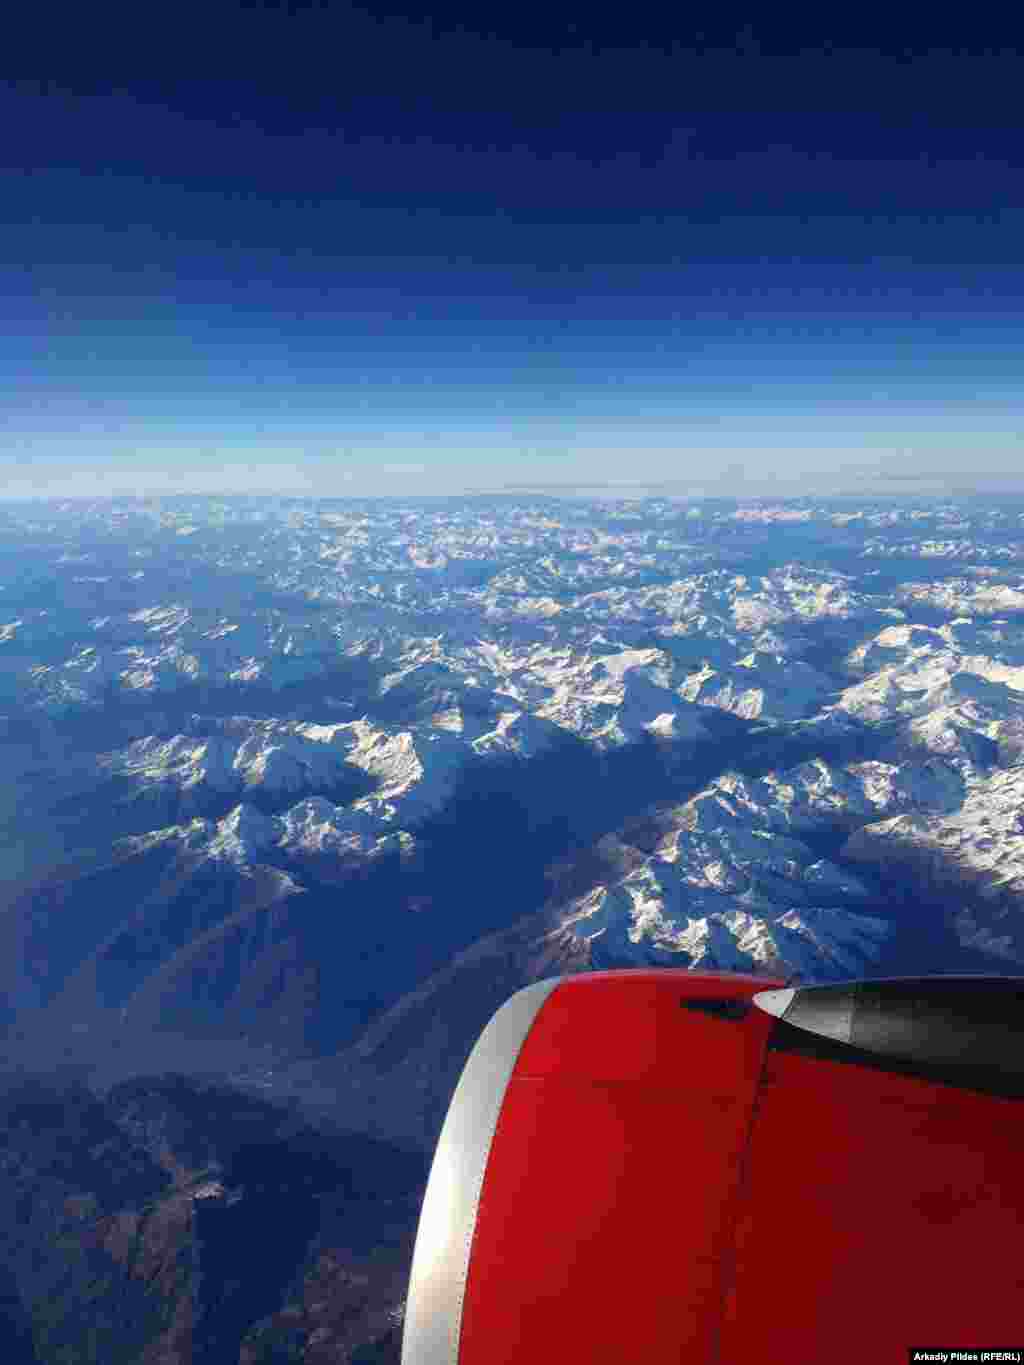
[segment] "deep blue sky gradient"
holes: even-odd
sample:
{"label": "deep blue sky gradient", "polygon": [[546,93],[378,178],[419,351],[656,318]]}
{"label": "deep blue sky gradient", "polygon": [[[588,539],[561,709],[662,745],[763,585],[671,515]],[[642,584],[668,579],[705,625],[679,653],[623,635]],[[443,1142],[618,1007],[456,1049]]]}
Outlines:
{"label": "deep blue sky gradient", "polygon": [[960,33],[819,33],[723,20],[703,28],[634,7],[603,20],[550,7],[487,16],[452,8],[427,21],[397,12],[295,5],[167,11],[155,39],[130,8],[25,21],[18,32],[22,77],[0,89],[4,212],[0,234],[0,469],[8,494],[272,487],[362,492],[442,492],[527,481],[680,479],[720,493],[724,484],[759,491],[859,487],[871,470],[941,472],[957,480],[1024,470],[1024,121],[1015,92],[1024,81],[1021,54]]}

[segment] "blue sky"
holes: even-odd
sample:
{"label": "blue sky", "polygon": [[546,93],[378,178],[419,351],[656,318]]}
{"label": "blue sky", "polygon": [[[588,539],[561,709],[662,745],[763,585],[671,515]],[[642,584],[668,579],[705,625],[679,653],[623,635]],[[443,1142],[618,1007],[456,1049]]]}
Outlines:
{"label": "blue sky", "polygon": [[[454,13],[429,29],[413,18],[298,7],[290,17],[270,6],[249,34],[256,57],[240,76],[217,67],[232,31],[208,34],[205,70],[183,75],[173,41],[154,65],[136,66],[123,42],[49,59],[51,76],[0,91],[0,116],[21,134],[4,149],[0,172],[10,210],[0,236],[5,325],[0,336],[0,470],[8,496],[139,491],[451,492],[516,483],[680,481],[698,491],[855,490],[877,472],[1005,481],[1024,467],[1024,201],[1019,113],[1010,98],[1016,54],[799,45],[794,36],[649,34],[576,33],[522,20],[508,33],[479,33]],[[337,80],[337,53],[348,53],[347,86]]]}

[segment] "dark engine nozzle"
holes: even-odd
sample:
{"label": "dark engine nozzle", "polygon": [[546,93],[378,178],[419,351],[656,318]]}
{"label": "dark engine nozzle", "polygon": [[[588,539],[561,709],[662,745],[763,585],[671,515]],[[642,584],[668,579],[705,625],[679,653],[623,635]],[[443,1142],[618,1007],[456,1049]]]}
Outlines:
{"label": "dark engine nozzle", "polygon": [[769,1044],[770,1049],[810,1053],[839,1061],[853,1061],[1009,1096],[1024,1096],[1024,977],[945,976],[920,979],[884,979],[761,992],[753,996],[754,1004],[780,1020]]}

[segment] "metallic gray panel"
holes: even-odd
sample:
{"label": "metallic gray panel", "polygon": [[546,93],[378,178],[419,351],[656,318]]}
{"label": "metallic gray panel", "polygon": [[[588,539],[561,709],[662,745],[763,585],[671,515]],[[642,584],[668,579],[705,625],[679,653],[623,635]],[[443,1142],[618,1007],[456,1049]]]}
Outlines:
{"label": "metallic gray panel", "polygon": [[819,1036],[845,1044],[851,1044],[858,993],[861,987],[857,982],[798,989],[786,1013],[784,1022]]}
{"label": "metallic gray panel", "polygon": [[471,1053],[455,1091],[437,1145],[419,1221],[404,1321],[402,1365],[457,1365],[463,1303],[476,1218],[489,1153],[509,1079],[526,1038],[540,1010],[563,978],[551,978],[519,990],[491,1018]]}
{"label": "metallic gray panel", "polygon": [[751,998],[753,1003],[762,1010],[778,1018],[783,1018],[792,1001],[796,991],[791,988],[756,992]]}
{"label": "metallic gray panel", "polygon": [[781,1019],[784,1023],[845,1044],[851,1044],[857,994],[861,987],[857,982],[758,992],[752,996],[753,1003],[761,1009]]}

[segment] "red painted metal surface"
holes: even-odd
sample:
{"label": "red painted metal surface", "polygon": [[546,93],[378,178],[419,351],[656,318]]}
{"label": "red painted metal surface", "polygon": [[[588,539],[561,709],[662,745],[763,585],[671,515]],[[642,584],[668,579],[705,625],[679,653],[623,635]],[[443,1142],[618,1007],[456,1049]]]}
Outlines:
{"label": "red painted metal surface", "polygon": [[464,1303],[458,1365],[613,1365],[692,1361],[723,1365],[750,1359],[799,1365],[904,1362],[908,1346],[1019,1345],[1024,1327],[1024,1260],[1018,1245],[1024,1222],[1024,1104],[850,1064],[767,1049],[774,1021],[755,1007],[742,1021],[717,1018],[683,1006],[687,997],[742,998],[781,983],[752,978],[657,971],[598,974],[566,980],[549,998],[527,1038],[506,1092],[481,1192]]}
{"label": "red painted metal surface", "polygon": [[590,975],[563,982],[546,1002],[521,1052],[503,1104],[481,1194],[463,1310],[459,1365],[579,1361],[594,1365],[716,1359],[723,1301],[731,1266],[738,1180],[764,1048],[773,1020],[755,1008],[743,1023],[711,1017],[682,1007],[686,997],[742,998],[778,983],[754,978],[661,971]]}
{"label": "red painted metal surface", "polygon": [[1024,1104],[847,1064],[769,1051],[756,1112],[737,1229],[736,1275],[727,1297],[721,1361],[762,1360],[846,1365],[866,1361],[904,1365],[908,1346],[973,1347],[1019,1345],[1024,1341],[1024,1260],[1019,1245],[1024,1222]]}

